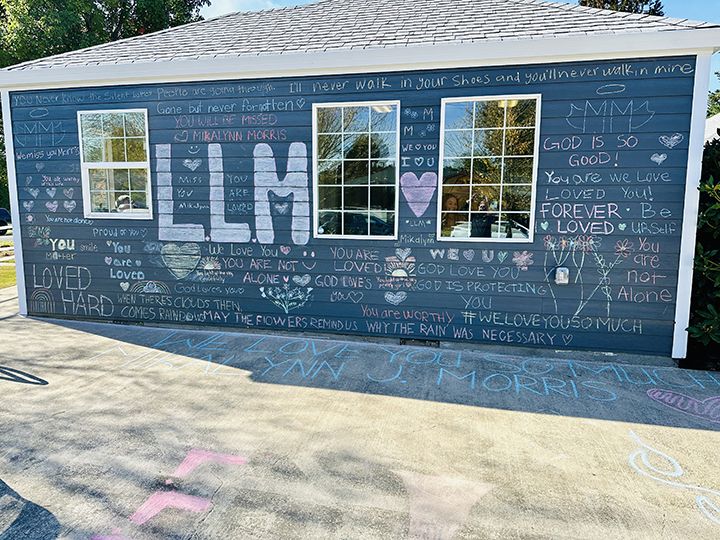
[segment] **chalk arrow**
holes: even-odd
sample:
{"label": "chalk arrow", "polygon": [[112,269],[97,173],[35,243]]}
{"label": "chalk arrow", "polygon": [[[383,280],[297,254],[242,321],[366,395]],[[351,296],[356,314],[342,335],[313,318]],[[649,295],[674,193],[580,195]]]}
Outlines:
{"label": "chalk arrow", "polygon": [[187,511],[198,513],[205,511],[210,508],[212,504],[210,500],[203,498],[187,495],[171,491],[158,491],[151,495],[138,509],[130,518],[132,522],[138,525],[144,524],[166,508],[175,508]]}

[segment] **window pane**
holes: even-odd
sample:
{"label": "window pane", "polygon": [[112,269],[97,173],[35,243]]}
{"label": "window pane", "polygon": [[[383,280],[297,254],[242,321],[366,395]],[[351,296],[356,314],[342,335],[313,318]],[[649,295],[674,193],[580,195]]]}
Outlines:
{"label": "window pane", "polygon": [[322,107],[317,109],[317,125],[318,133],[340,133],[342,129],[342,109],[338,107]]}
{"label": "window pane", "polygon": [[369,136],[366,134],[350,134],[352,135],[345,134],[343,137],[343,154],[346,159],[368,159],[369,155]]}
{"label": "window pane", "polygon": [[86,162],[97,162],[104,161],[103,152],[102,139],[90,138],[87,139],[83,138],[83,157]]}
{"label": "window pane", "polygon": [[91,192],[91,212],[109,212],[110,207],[109,200],[109,196],[108,192],[103,191],[101,192]]}
{"label": "window pane", "polygon": [[501,184],[501,158],[480,158],[473,160],[473,183],[496,184]]}
{"label": "window pane", "polygon": [[530,213],[523,213],[521,214],[501,214],[498,228],[498,237],[502,238],[529,239],[529,231]]}
{"label": "window pane", "polygon": [[106,113],[102,115],[103,131],[103,135],[106,137],[124,137],[125,134],[124,129],[123,115],[116,113]]}
{"label": "window pane", "polygon": [[344,224],[343,234],[348,235],[369,235],[368,217],[368,213],[354,212],[346,212],[343,214]]}
{"label": "window pane", "polygon": [[470,233],[470,225],[468,213],[449,213],[443,212],[441,219],[441,236],[446,237],[469,237]]}
{"label": "window pane", "polygon": [[323,210],[330,209],[342,209],[341,188],[329,187],[320,187],[318,191],[319,195],[318,207]]}
{"label": "window pane", "polygon": [[461,131],[446,131],[444,141],[444,157],[468,157],[472,155],[472,130],[463,130]]}
{"label": "window pane", "polygon": [[130,191],[129,176],[129,171],[126,169],[114,169],[112,170],[108,170],[109,179],[111,188],[117,191]]}
{"label": "window pane", "polygon": [[140,191],[138,190],[147,191],[147,171],[144,169],[130,169],[130,190]]}
{"label": "window pane", "polygon": [[146,161],[146,157],[145,138],[130,138],[126,139],[127,161],[135,162]]}
{"label": "window pane", "polygon": [[484,212],[491,211],[498,211],[500,206],[500,186],[484,186],[480,187],[472,187],[472,197],[471,210]]}
{"label": "window pane", "polygon": [[445,104],[445,129],[454,129],[471,128],[473,125],[473,102],[450,102]]}
{"label": "window pane", "polygon": [[395,207],[395,187],[370,187],[370,208],[374,210],[383,210],[392,211]]}
{"label": "window pane", "polygon": [[145,118],[143,113],[135,112],[137,113],[125,113],[125,134],[129,137],[138,136],[145,137]]}
{"label": "window pane", "polygon": [[503,190],[502,205],[502,211],[518,211],[529,212],[531,208],[531,186],[505,186]]}
{"label": "window pane", "polygon": [[470,186],[447,186],[443,188],[443,205],[442,210],[450,212],[461,211],[467,211],[469,207],[470,190]]}
{"label": "window pane", "polygon": [[342,162],[338,161],[320,161],[318,165],[318,182],[320,185],[337,184],[342,184]]}
{"label": "window pane", "polygon": [[534,135],[535,131],[532,129],[508,129],[505,133],[505,155],[534,155]]}
{"label": "window pane", "polygon": [[87,138],[95,138],[102,137],[103,133],[102,131],[101,114],[80,114],[83,142]]}
{"label": "window pane", "polygon": [[318,147],[318,159],[341,159],[342,155],[342,134],[332,134],[330,135],[318,135],[317,141]]}
{"label": "window pane", "polygon": [[89,179],[90,189],[96,191],[102,190],[106,190],[110,189],[107,179],[107,170],[103,169],[89,169]]}
{"label": "window pane", "polygon": [[370,157],[375,159],[380,158],[391,158],[395,157],[396,151],[395,143],[396,139],[396,135],[393,133],[375,133],[371,135],[370,144]]}
{"label": "window pane", "polygon": [[380,212],[374,211],[370,217],[370,234],[376,236],[394,236],[394,212]]}
{"label": "window pane", "polygon": [[344,184],[368,184],[368,175],[369,161],[344,161]]}
{"label": "window pane", "polygon": [[521,126],[530,127],[535,126],[536,120],[536,99],[524,100],[517,101],[517,105],[511,107],[512,102],[508,104],[507,115],[507,126]]}
{"label": "window pane", "polygon": [[493,100],[491,101],[479,101],[475,103],[475,128],[482,128],[503,127],[505,110],[503,100]]}
{"label": "window pane", "polygon": [[142,191],[134,191],[130,192],[132,208],[135,210],[147,210],[147,196],[146,192]]}
{"label": "window pane", "polygon": [[115,192],[114,209],[118,212],[129,212],[132,208],[131,203],[130,192]]}
{"label": "window pane", "polygon": [[347,107],[343,109],[343,124],[345,132],[356,132],[367,133],[369,130],[369,107],[365,106],[360,107]]}
{"label": "window pane", "polygon": [[382,131],[395,132],[397,128],[397,105],[379,105],[371,107],[371,130],[374,132]]}
{"label": "window pane", "polygon": [[504,161],[504,176],[503,181],[506,183],[524,183],[531,184],[533,179],[533,158],[506,158]]}
{"label": "window pane", "polygon": [[395,184],[396,180],[396,169],[394,161],[378,160],[374,160],[370,162],[370,184]]}
{"label": "window pane", "polygon": [[353,210],[359,210],[368,211],[368,187],[344,187],[344,211]]}
{"label": "window pane", "polygon": [[319,212],[319,224],[318,233],[321,234],[338,235],[342,234],[341,227],[341,222],[342,214],[339,212]]}
{"label": "window pane", "polygon": [[110,162],[119,162],[126,161],[125,146],[125,139],[104,139],[104,147],[105,151],[104,160]]}
{"label": "window pane", "polygon": [[443,177],[443,184],[468,184],[470,181],[470,166],[471,160],[468,158],[466,159],[444,160]]}
{"label": "window pane", "polygon": [[503,149],[503,129],[488,129],[486,130],[475,130],[474,135],[474,156],[498,156],[502,155]]}
{"label": "window pane", "polygon": [[470,236],[474,238],[490,238],[494,236],[493,233],[497,228],[498,214],[494,213],[472,212],[470,219]]}

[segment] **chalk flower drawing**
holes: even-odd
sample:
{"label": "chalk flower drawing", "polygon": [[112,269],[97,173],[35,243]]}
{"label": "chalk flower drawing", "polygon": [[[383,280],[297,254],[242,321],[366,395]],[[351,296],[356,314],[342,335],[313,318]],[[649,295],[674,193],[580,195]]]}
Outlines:
{"label": "chalk flower drawing", "polygon": [[627,238],[621,241],[617,241],[615,247],[615,251],[616,255],[626,258],[632,253],[633,245]]}
{"label": "chalk flower drawing", "polygon": [[517,268],[523,271],[527,271],[529,266],[534,264],[533,257],[533,253],[526,251],[520,252],[515,252],[512,260],[515,264]]}
{"label": "chalk flower drawing", "polygon": [[[720,505],[708,496],[718,497],[717,501],[720,501],[720,491],[675,481],[684,475],[684,471],[678,462],[670,456],[650,446],[639,438],[631,429],[629,434],[639,447],[628,456],[629,464],[637,473],[672,487],[693,491],[697,494],[695,499],[698,509],[704,516],[715,524],[720,525]],[[655,466],[661,462],[663,466]]]}
{"label": "chalk flower drawing", "polygon": [[262,297],[267,299],[286,313],[304,306],[312,297],[311,293],[313,288],[309,287],[305,288],[297,287],[292,289],[287,283],[282,287],[260,287]]}

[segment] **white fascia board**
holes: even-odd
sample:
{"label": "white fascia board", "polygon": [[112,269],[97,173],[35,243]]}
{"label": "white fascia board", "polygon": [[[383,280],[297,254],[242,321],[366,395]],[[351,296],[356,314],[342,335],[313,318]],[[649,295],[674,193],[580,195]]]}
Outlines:
{"label": "white fascia board", "polygon": [[0,73],[0,88],[13,90],[114,85],[120,84],[255,78],[266,77],[381,72],[440,68],[536,64],[571,61],[710,54],[720,49],[720,28],[699,29],[625,34],[580,35],[537,39],[519,39],[402,47],[366,48],[267,55],[249,55],[180,60],[89,66],[59,66],[55,68],[21,69]]}

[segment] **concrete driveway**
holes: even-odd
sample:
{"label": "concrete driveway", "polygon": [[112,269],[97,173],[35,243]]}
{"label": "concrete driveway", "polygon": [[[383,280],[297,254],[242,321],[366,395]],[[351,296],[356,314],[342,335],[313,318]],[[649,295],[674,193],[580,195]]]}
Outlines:
{"label": "concrete driveway", "polygon": [[491,349],[435,349],[310,337],[186,331],[19,318],[12,289],[0,292],[0,540],[69,538],[73,539],[420,538],[633,538],[720,539],[720,373],[682,371],[650,357],[642,368],[621,357]]}

